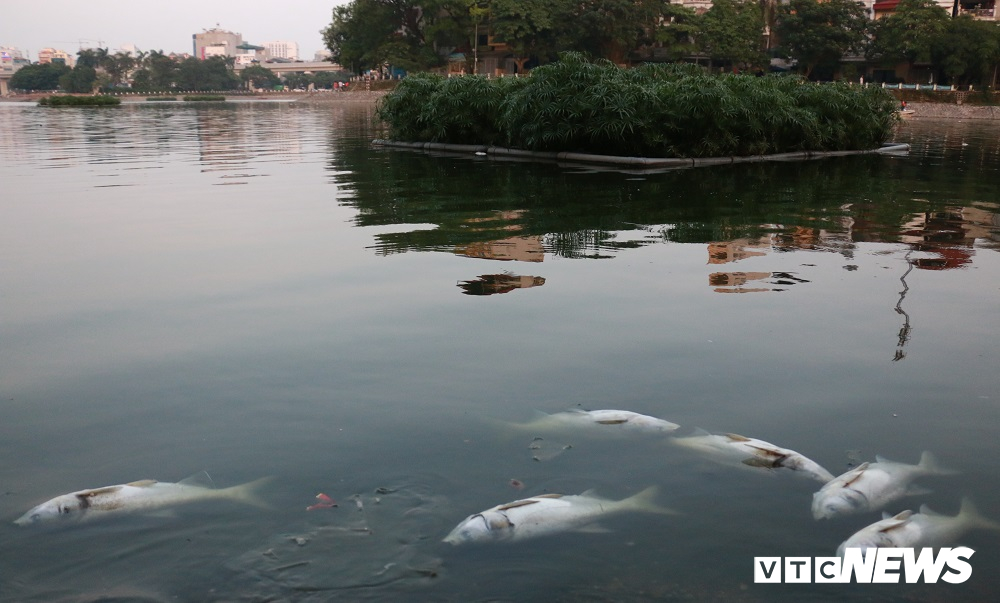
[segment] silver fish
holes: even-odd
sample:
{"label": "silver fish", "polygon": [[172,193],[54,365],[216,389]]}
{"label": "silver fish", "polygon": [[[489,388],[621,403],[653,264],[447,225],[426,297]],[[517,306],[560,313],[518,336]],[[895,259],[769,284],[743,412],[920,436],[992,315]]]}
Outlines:
{"label": "silver fish", "polygon": [[785,468],[799,472],[825,484],[834,477],[830,472],[814,461],[793,450],[780,447],[765,441],[736,434],[710,434],[706,432],[701,432],[695,435],[677,438],[673,440],[676,444],[697,450],[719,460],[739,461],[745,465],[770,469]]}
{"label": "silver fish", "polygon": [[944,546],[955,543],[963,534],[974,529],[985,529],[1000,531],[1000,524],[982,516],[969,499],[963,499],[959,513],[955,516],[948,516],[934,512],[924,505],[917,514],[907,510],[893,516],[886,514],[883,519],[859,530],[839,546],[837,554],[842,557],[846,548],[861,548],[864,552],[871,548],[887,547],[892,548],[916,548]]}
{"label": "silver fish", "polygon": [[670,514],[675,512],[655,504],[656,487],[650,487],[629,498],[617,501],[597,497],[588,491],[578,495],[545,494],[511,502],[471,515],[464,520],[445,537],[442,541],[455,545],[472,542],[517,541],[568,531],[581,530],[593,525],[599,518],[618,513],[631,511]]}
{"label": "silver fish", "polygon": [[176,483],[143,480],[124,484],[84,490],[58,496],[33,508],[13,523],[24,526],[53,521],[82,521],[128,513],[139,513],[153,511],[166,507],[213,499],[228,499],[256,506],[267,507],[257,497],[255,492],[259,486],[272,478],[265,478],[237,486],[221,489],[215,489],[204,483],[209,476],[204,472]]}
{"label": "silver fish", "polygon": [[813,495],[812,512],[815,519],[831,518],[838,516],[879,510],[901,497],[926,492],[910,485],[913,479],[925,475],[945,475],[954,473],[942,467],[930,453],[925,451],[922,455],[919,464],[913,465],[889,461],[876,455],[876,463],[866,462],[830,481]]}
{"label": "silver fish", "polygon": [[538,417],[528,423],[512,424],[517,428],[525,431],[540,432],[583,428],[602,433],[668,433],[678,429],[679,425],[662,419],[629,411],[610,409],[588,411],[576,409],[568,411],[550,414],[538,413]]}

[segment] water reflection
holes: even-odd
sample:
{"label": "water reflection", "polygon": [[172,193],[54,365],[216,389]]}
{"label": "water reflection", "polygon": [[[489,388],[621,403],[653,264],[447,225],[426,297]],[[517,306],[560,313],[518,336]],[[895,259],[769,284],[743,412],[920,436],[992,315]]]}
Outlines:
{"label": "water reflection", "polygon": [[[760,164],[658,174],[641,181],[608,172],[568,173],[555,166],[524,164],[497,164],[394,150],[381,150],[375,163],[364,149],[340,154],[333,163],[342,174],[349,174],[355,195],[347,203],[359,209],[358,225],[435,224],[435,228],[381,235],[375,247],[378,254],[457,249],[460,254],[501,260],[539,261],[538,253],[573,258],[612,258],[628,250],[663,242],[706,243],[713,261],[740,261],[750,248],[757,253],[798,249],[830,251],[850,257],[857,242],[912,242],[917,235],[923,245],[942,243],[949,248],[995,247],[1000,238],[993,204],[958,208],[949,203],[955,191],[913,197],[914,178],[919,178],[919,161],[879,157],[861,157],[796,164]],[[473,191],[465,184],[471,180],[481,183]],[[403,173],[423,175],[417,178],[396,178]]]}
{"label": "water reflection", "polygon": [[[761,589],[750,582],[754,554],[827,555],[860,524],[814,522],[808,511],[810,488],[799,481],[732,474],[665,452],[661,441],[504,438],[483,416],[517,419],[535,410],[619,406],[673,418],[685,427],[749,433],[799,449],[831,469],[875,457],[912,458],[930,448],[964,473],[929,485],[935,493],[906,501],[953,513],[962,495],[998,510],[995,356],[998,176],[990,154],[1000,139],[971,129],[960,144],[905,158],[854,159],[631,176],[370,149],[370,110],[268,106],[257,107],[134,107],[111,113],[0,108],[3,199],[4,364],[0,447],[9,520],[41,499],[91,483],[117,483],[128,476],[219,469],[238,483],[265,473],[278,475],[269,510],[203,509],[172,520],[137,521],[41,536],[0,523],[3,601],[142,597],[179,600],[783,600],[895,598],[995,600],[997,550],[989,534],[972,535],[974,580],[960,589]],[[626,517],[607,534],[571,535],[527,547],[460,552],[443,548],[439,539],[466,514],[511,497],[512,484],[529,494],[597,490],[617,497],[652,483],[685,515],[665,529]],[[305,511],[318,490],[334,495],[341,507]],[[759,290],[782,295],[716,295]],[[979,166],[970,173],[953,152]]]}
{"label": "water reflection", "polygon": [[480,275],[477,279],[461,282],[458,286],[462,289],[464,294],[482,296],[507,293],[519,289],[524,289],[541,286],[545,283],[545,278],[527,275],[518,275],[510,273]]}

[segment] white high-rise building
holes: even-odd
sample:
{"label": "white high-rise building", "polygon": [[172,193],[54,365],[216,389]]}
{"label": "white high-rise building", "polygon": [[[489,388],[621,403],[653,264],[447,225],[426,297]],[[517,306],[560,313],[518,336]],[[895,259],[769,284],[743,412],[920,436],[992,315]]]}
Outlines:
{"label": "white high-rise building", "polygon": [[263,43],[269,57],[274,58],[278,58],[292,60],[299,60],[299,47],[296,42],[284,41],[270,41]]}

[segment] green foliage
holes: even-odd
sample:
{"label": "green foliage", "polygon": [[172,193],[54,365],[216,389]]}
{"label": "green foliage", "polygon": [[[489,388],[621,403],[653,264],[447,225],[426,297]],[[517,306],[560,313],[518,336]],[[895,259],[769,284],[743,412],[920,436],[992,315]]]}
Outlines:
{"label": "green foliage", "polygon": [[866,39],[868,20],[863,6],[855,0],[791,0],[789,4],[778,7],[777,34],[787,57],[796,57],[805,67],[804,74],[807,78],[816,66],[829,65],[836,66],[845,53],[860,51]]}
{"label": "green foliage", "polygon": [[43,106],[116,106],[121,104],[121,100],[116,97],[99,95],[100,96],[51,96],[40,99],[38,105]]}
{"label": "green foliage", "polygon": [[53,64],[39,64],[27,65],[21,68],[12,75],[9,84],[12,89],[21,90],[38,90],[42,91],[55,90],[59,87],[59,81],[62,76],[70,72],[70,68],[63,64]]}
{"label": "green foliage", "polygon": [[873,29],[874,38],[868,49],[868,58],[879,59],[887,63],[907,62],[911,64],[920,61],[930,61],[934,40],[946,31],[950,17],[947,12],[932,0],[901,0],[892,14],[875,22]]}
{"label": "green foliage", "polygon": [[192,102],[213,102],[226,101],[226,97],[223,95],[215,95],[204,94],[200,95],[187,95],[182,98],[183,101]]}
{"label": "green foliage", "polygon": [[347,4],[334,7],[332,22],[321,32],[326,46],[331,52],[333,60],[357,73],[379,67],[385,63],[409,70],[422,70],[443,64],[443,57],[435,50],[442,47],[454,47],[467,44],[473,28],[467,0],[354,0]]}
{"label": "green foliage", "polygon": [[156,96],[152,97],[147,97],[145,100],[148,102],[165,102],[178,101],[177,97],[173,96]]}
{"label": "green foliage", "polygon": [[240,88],[241,80],[233,72],[231,63],[233,59],[213,56],[203,60],[192,58],[186,59],[179,64],[176,76],[176,87],[182,90],[206,91],[225,90],[234,90]]}
{"label": "green foliage", "polygon": [[935,62],[951,82],[963,87],[970,84],[992,84],[993,69],[1000,60],[1000,26],[995,22],[977,20],[967,15],[962,15],[949,21],[944,32],[933,40],[931,52]]}
{"label": "green foliage", "polygon": [[242,69],[240,73],[240,78],[244,83],[248,83],[254,88],[273,88],[281,83],[281,78],[271,70],[259,65],[251,65]]}
{"label": "green foliage", "polygon": [[92,67],[83,63],[79,63],[71,70],[59,78],[59,86],[66,92],[71,93],[90,93],[95,90],[94,86],[97,79],[97,71]]}
{"label": "green foliage", "polygon": [[761,6],[754,0],[714,0],[710,9],[701,17],[699,31],[696,36],[700,47],[714,59],[735,66],[752,67],[766,64],[767,60],[761,48],[764,25],[764,18]]}
{"label": "green foliage", "polygon": [[896,100],[883,89],[852,87],[847,84],[814,85],[793,77],[734,75],[713,76],[692,65],[647,65],[634,69],[622,69],[607,61],[588,62],[579,54],[567,53],[557,62],[534,69],[530,77],[493,80],[472,76],[458,78],[424,75],[407,77],[379,104],[378,117],[388,125],[390,137],[397,140],[443,142],[462,144],[499,144],[536,151],[572,151],[614,155],[697,157],[767,154],[803,150],[827,151],[871,149],[887,140],[896,121]]}

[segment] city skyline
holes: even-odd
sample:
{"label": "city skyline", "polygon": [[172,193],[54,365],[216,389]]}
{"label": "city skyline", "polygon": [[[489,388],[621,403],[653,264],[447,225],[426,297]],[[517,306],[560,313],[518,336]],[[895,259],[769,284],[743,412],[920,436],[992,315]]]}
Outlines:
{"label": "city skyline", "polygon": [[[88,3],[54,0],[43,5],[15,4],[8,8],[0,25],[0,46],[19,48],[32,62],[37,61],[38,51],[44,48],[56,48],[75,55],[80,48],[107,48],[112,53],[128,43],[143,51],[160,50],[166,53],[192,53],[192,35],[215,27],[242,34],[244,40],[254,44],[275,40],[293,41],[299,45],[300,58],[310,60],[317,51],[325,49],[320,31],[330,24],[334,6],[345,4],[350,0],[305,0],[292,4],[293,8],[281,3],[252,5],[232,0],[176,0],[160,5],[144,4],[134,5],[106,0],[94,0]],[[42,5],[46,9],[44,16],[39,15]]]}

